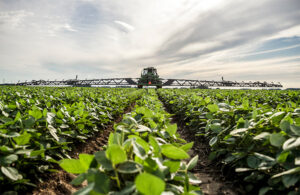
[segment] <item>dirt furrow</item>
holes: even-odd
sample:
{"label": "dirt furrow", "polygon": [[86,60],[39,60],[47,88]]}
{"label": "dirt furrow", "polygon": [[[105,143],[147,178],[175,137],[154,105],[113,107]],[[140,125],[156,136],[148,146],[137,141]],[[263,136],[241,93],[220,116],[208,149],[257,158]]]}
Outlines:
{"label": "dirt furrow", "polygon": [[[172,123],[176,123],[178,127],[177,131],[183,139],[189,142],[194,142],[194,145],[189,154],[193,156],[199,155],[199,159],[196,166],[192,171],[199,180],[201,180],[201,184],[199,185],[204,194],[215,195],[230,195],[245,194],[243,191],[227,178],[222,174],[221,168],[212,163],[208,158],[210,151],[210,147],[206,141],[199,138],[183,124],[182,120],[176,116],[172,116]],[[164,103],[166,112],[172,113],[168,107]]]}

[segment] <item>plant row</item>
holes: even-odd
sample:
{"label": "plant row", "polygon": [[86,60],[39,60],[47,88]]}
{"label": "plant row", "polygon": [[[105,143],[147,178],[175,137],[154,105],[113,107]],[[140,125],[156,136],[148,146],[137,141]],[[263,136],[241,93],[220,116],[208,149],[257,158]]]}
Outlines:
{"label": "plant row", "polygon": [[74,194],[144,194],[149,195],[172,194],[197,194],[201,193],[200,188],[194,185],[200,182],[194,175],[189,172],[197,163],[198,155],[190,159],[188,152],[193,145],[180,138],[177,132],[177,124],[170,124],[170,114],[164,111],[162,103],[159,100],[154,90],[149,90],[148,94],[138,100],[134,111],[124,116],[123,120],[114,127],[115,131],[110,134],[108,140],[108,144],[103,151],[98,151],[94,155],[84,154],[80,154],[78,159],[65,159],[60,162],[60,166],[69,173],[80,174],[70,183],[74,185],[79,185],[87,180],[87,185]]}
{"label": "plant row", "polygon": [[211,148],[210,159],[221,163],[224,169],[235,171],[235,176],[242,178],[245,190],[249,193],[270,194],[300,194],[300,96],[299,92],[294,91],[232,90],[169,90],[163,89],[159,91],[160,97],[170,110],[182,119],[191,131],[195,132],[196,136],[202,137],[209,142]]}
{"label": "plant row", "polygon": [[137,99],[141,92],[135,90],[125,89],[76,88],[27,87],[0,87],[0,102],[0,187],[1,185],[0,193],[8,190],[19,191],[25,190],[34,183],[39,180],[41,175],[48,171],[53,171],[53,165],[63,158],[70,158],[68,154],[74,147],[74,143],[84,142],[89,138],[102,129],[116,117],[123,113],[124,109]]}

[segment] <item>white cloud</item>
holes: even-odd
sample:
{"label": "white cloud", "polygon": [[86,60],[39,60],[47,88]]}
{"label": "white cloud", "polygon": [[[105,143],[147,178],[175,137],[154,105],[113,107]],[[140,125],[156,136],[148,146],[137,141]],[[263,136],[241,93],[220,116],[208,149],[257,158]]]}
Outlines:
{"label": "white cloud", "polygon": [[[160,75],[165,78],[210,79],[217,79],[224,75],[229,78],[242,80],[244,75],[245,80],[272,79],[284,82],[289,86],[300,85],[300,78],[294,78],[295,73],[299,73],[299,62],[284,62],[282,56],[278,56],[272,70],[272,62],[266,60],[247,62],[240,60],[244,55],[260,53],[254,50],[266,41],[284,37],[300,36],[299,25],[299,11],[300,6],[297,0],[289,0],[289,4],[279,0],[247,1],[207,0],[158,0],[148,1],[132,0],[114,1],[102,0],[98,1],[88,0],[45,1],[33,0],[27,2],[19,1],[0,1],[0,82],[2,77],[16,81],[20,79],[27,80],[45,78],[53,79],[72,78],[78,74],[83,78],[122,77],[138,77],[142,68],[146,66],[156,66]],[[282,48],[274,48],[259,54],[265,54],[277,51],[284,51],[295,46],[287,46]],[[285,74],[287,78],[278,77],[278,72]],[[261,69],[268,73],[262,76]],[[286,66],[290,69],[279,68]]]}
{"label": "white cloud", "polygon": [[123,29],[127,32],[132,31],[135,29],[134,27],[124,22],[117,20],[114,21],[114,22],[124,28],[121,29]]}

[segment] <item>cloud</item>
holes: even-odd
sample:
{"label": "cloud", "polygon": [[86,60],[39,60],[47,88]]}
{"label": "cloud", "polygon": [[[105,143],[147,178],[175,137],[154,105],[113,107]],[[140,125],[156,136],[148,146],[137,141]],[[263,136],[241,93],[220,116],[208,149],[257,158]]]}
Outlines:
{"label": "cloud", "polygon": [[146,66],[154,66],[158,68],[159,75],[164,78],[178,78],[216,80],[224,76],[229,80],[267,80],[281,81],[285,86],[300,87],[299,64],[300,11],[300,2],[296,0],[263,0],[258,2],[237,0],[177,0],[147,1],[133,0],[113,1],[101,0],[97,1],[89,0],[43,1],[35,0],[19,1],[0,1],[0,80],[4,78],[15,81],[37,79],[63,79],[74,78],[77,73],[81,77],[100,78],[107,77],[138,77],[142,68]]}
{"label": "cloud", "polygon": [[[291,0],[288,5],[283,5],[282,1],[278,0],[273,1],[263,1],[262,5],[257,3],[240,1],[236,2],[232,2],[226,6],[220,9],[205,13],[202,13],[192,21],[169,37],[162,45],[162,47],[157,51],[157,55],[162,55],[164,58],[177,56],[176,60],[190,58],[212,53],[218,51],[230,49],[241,46],[253,41],[258,41],[266,37],[291,27],[299,23],[298,18],[300,18],[299,8],[300,6],[299,1],[295,0]],[[196,47],[194,51],[182,52],[186,48],[198,43],[205,43],[210,46],[208,48]]]}
{"label": "cloud", "polygon": [[132,26],[124,22],[117,20],[115,20],[114,23],[118,24],[121,28],[122,26],[121,30],[125,32],[129,32],[134,30],[135,28]]}

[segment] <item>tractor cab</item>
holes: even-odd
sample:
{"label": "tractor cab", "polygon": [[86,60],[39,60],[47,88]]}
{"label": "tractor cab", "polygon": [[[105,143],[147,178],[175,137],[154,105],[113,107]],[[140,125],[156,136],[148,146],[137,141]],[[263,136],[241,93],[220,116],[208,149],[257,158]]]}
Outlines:
{"label": "tractor cab", "polygon": [[146,67],[148,68],[144,68],[141,74],[141,76],[139,80],[138,81],[138,88],[143,88],[143,86],[156,86],[157,88],[161,88],[162,86],[161,78],[160,80],[158,73],[157,75],[157,70],[153,67]]}
{"label": "tractor cab", "polygon": [[141,76],[150,75],[150,74],[154,76],[157,76],[158,77],[157,71],[154,67],[150,67],[148,68],[144,68],[141,74]]}

